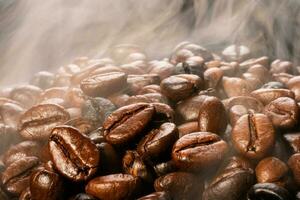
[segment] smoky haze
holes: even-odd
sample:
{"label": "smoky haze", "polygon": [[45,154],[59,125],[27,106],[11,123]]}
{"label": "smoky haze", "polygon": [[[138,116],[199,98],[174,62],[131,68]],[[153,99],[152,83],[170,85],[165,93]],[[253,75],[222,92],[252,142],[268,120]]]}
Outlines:
{"label": "smoky haze", "polygon": [[16,83],[28,80],[33,73],[42,70],[54,71],[60,66],[71,62],[75,56],[87,56],[91,58],[100,58],[108,47],[121,43],[135,43],[146,49],[147,54],[152,58],[160,59],[167,56],[175,45],[180,42],[186,40],[192,41],[218,52],[227,45],[234,43],[247,45],[258,55],[267,55],[284,59],[298,60],[296,56],[300,56],[299,45],[295,45],[295,37],[300,36],[299,27],[300,15],[297,16],[299,5],[296,0],[252,0],[247,1],[237,0],[140,0],[54,0],[48,1],[34,0],[10,1],[0,0],[0,72],[2,76],[0,80],[1,85]]}

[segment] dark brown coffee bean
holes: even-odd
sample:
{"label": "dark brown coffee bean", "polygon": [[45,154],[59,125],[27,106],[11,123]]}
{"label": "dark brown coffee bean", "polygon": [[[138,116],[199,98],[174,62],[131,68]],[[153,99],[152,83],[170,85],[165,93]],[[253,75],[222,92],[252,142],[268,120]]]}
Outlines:
{"label": "dark brown coffee bean", "polygon": [[173,109],[168,105],[163,103],[153,103],[150,105],[154,106],[155,112],[154,117],[153,115],[152,123],[155,125],[160,125],[165,122],[174,122],[175,118],[175,113]]}
{"label": "dark brown coffee bean", "polygon": [[177,166],[182,170],[193,171],[197,171],[210,168],[209,167],[217,165],[224,157],[228,149],[227,143],[221,139],[218,135],[208,132],[194,132],[196,133],[191,133],[183,136],[174,144],[172,152],[172,158]]}
{"label": "dark brown coffee bean", "polygon": [[93,142],[96,144],[99,144],[103,142],[107,142],[105,140],[103,127],[100,127],[96,129],[88,134],[88,136],[91,140]]}
{"label": "dark brown coffee bean", "polygon": [[65,125],[71,126],[79,130],[79,132],[85,135],[87,135],[92,131],[94,130],[96,125],[94,124],[96,123],[92,123],[94,122],[83,118],[74,118],[76,119],[72,119],[66,122]]}
{"label": "dark brown coffee bean", "polygon": [[8,166],[14,162],[22,158],[27,157],[32,157],[32,156],[36,157],[40,157],[40,151],[42,147],[42,145],[37,142],[33,141],[23,141],[9,148],[5,153],[2,158],[3,162],[6,166]]}
{"label": "dark brown coffee bean", "polygon": [[221,200],[225,199],[236,200],[244,199],[243,197],[245,196],[247,191],[255,182],[254,171],[249,167],[249,163],[240,158],[232,157],[226,167],[215,177],[205,190],[203,194],[203,200]]}
{"label": "dark brown coffee bean", "polygon": [[69,126],[58,126],[52,130],[48,145],[49,145],[49,150],[51,155],[51,159],[54,165],[58,172],[67,178],[73,181],[81,181],[86,180],[93,176],[97,170],[99,163],[99,152],[95,144],[88,138],[81,134],[78,130],[73,128]]}
{"label": "dark brown coffee bean", "polygon": [[96,198],[90,195],[84,193],[80,193],[70,199],[71,200],[98,200]]}
{"label": "dark brown coffee bean", "polygon": [[143,162],[142,158],[137,152],[133,151],[127,151],[124,156],[122,160],[123,170],[125,173],[130,174],[135,177],[139,177],[143,180],[149,183],[151,183],[153,180],[153,175],[151,170],[149,166],[148,166]]}
{"label": "dark brown coffee bean", "polygon": [[19,200],[32,200],[31,196],[30,189],[28,186],[26,189],[22,191],[21,195],[19,196]]}
{"label": "dark brown coffee bean", "polygon": [[47,139],[51,132],[51,131],[55,126],[63,124],[67,121],[69,120],[70,116],[68,112],[66,112],[66,110],[60,106],[53,104],[42,104],[35,106],[26,111],[21,117],[20,122],[20,135],[26,139],[32,140],[36,140]]}
{"label": "dark brown coffee bean", "polygon": [[300,133],[298,132],[294,133],[292,133],[284,134],[283,137],[286,142],[294,154],[295,153],[300,153]]}
{"label": "dark brown coffee bean", "polygon": [[129,199],[127,200],[133,199],[133,198],[136,194],[140,186],[140,182],[138,177],[135,177],[131,175],[125,174],[110,174],[112,175],[103,176],[95,178],[88,182],[85,189],[87,194],[89,194],[98,198],[101,199],[119,200],[124,199],[124,200]]}
{"label": "dark brown coffee bean", "polygon": [[288,166],[283,162],[275,157],[267,157],[259,162],[255,170],[258,183],[274,183],[284,187],[287,181]]}
{"label": "dark brown coffee bean", "polygon": [[249,191],[248,190],[247,199],[250,200],[292,200],[292,199],[288,191],[283,187],[277,185],[273,183],[258,183],[254,185],[253,185]]}
{"label": "dark brown coffee bean", "polygon": [[37,170],[31,174],[30,181],[30,187],[31,199],[34,200],[41,200],[41,199],[45,200],[49,200],[58,199],[61,194],[62,184],[62,180],[59,176],[58,174],[45,170]]}
{"label": "dark brown coffee bean", "polygon": [[269,104],[272,101],[280,97],[289,97],[293,99],[295,98],[295,96],[293,92],[287,89],[259,89],[252,92],[251,91],[251,96],[252,96],[257,99],[265,105]]}
{"label": "dark brown coffee bean", "polygon": [[298,123],[299,113],[299,108],[295,100],[288,97],[281,97],[272,101],[267,105],[265,106],[264,113],[265,114],[270,118],[275,128],[292,128]]}
{"label": "dark brown coffee bean", "polygon": [[224,74],[222,70],[219,68],[208,68],[204,73],[205,88],[215,88],[219,87],[219,86],[222,82],[223,74]]}
{"label": "dark brown coffee bean", "polygon": [[217,98],[215,97],[211,97],[207,96],[204,101],[199,108],[198,124],[200,133],[201,132],[210,132],[218,134],[223,134],[227,126],[227,116],[225,108],[221,101]]}
{"label": "dark brown coffee bean", "polygon": [[138,200],[171,200],[171,199],[170,195],[166,192],[155,192],[153,193],[152,193],[148,195],[138,198]]}
{"label": "dark brown coffee bean", "polygon": [[233,128],[231,137],[234,148],[241,154],[246,157],[252,159],[259,159],[263,157],[273,148],[275,141],[275,132],[271,122],[267,116],[262,114],[254,114],[250,113],[241,117],[235,124]]}
{"label": "dark brown coffee bean", "polygon": [[172,172],[175,172],[177,169],[176,165],[175,167],[175,162],[172,160],[168,160],[170,161],[160,163],[155,165],[156,166],[153,166],[154,169],[156,174],[158,175],[156,176],[162,176]]}
{"label": "dark brown coffee bean", "polygon": [[24,107],[29,108],[37,103],[38,100],[42,92],[43,91],[39,88],[35,86],[31,85],[26,85],[22,86],[19,86],[15,88],[11,91],[10,96],[11,99],[21,103]]}
{"label": "dark brown coffee bean", "polygon": [[110,72],[112,73],[101,74],[95,75],[87,78],[81,81],[80,86],[82,90],[86,95],[94,97],[105,97],[119,91],[127,86],[127,77],[125,73],[115,72]]}
{"label": "dark brown coffee bean", "polygon": [[97,172],[98,173],[102,175],[117,173],[121,171],[121,159],[119,155],[112,145],[109,144],[105,142],[100,142],[102,143],[97,143],[96,145],[100,153],[101,163]]}
{"label": "dark brown coffee bean", "polygon": [[29,185],[30,174],[39,163],[39,161],[37,157],[23,157],[8,166],[4,172],[3,172],[1,177],[1,181],[6,191],[7,191],[13,195],[20,195],[22,191],[28,187]]}
{"label": "dark brown coffee bean", "polygon": [[178,126],[179,138],[181,138],[183,136],[193,132],[197,132],[198,130],[198,122],[196,121],[191,121],[193,122],[188,122],[180,125]]}
{"label": "dark brown coffee bean", "polygon": [[155,84],[159,84],[160,80],[160,77],[156,74],[143,74],[141,75],[129,75],[127,79],[129,90],[130,90],[132,94],[137,94],[141,88],[142,88],[148,85]]}
{"label": "dark brown coffee bean", "polygon": [[179,75],[175,75],[167,78],[163,80],[162,81],[160,85],[162,93],[169,98],[174,101],[178,101],[186,98],[197,92],[202,86],[202,81],[200,77],[196,75],[186,74],[181,74]]}
{"label": "dark brown coffee bean", "polygon": [[150,121],[155,111],[153,106],[143,103],[134,104],[127,106],[122,107],[113,112],[104,122],[103,125],[105,137],[108,142],[115,145],[122,145],[126,144],[136,138],[140,134]]}
{"label": "dark brown coffee bean", "polygon": [[229,117],[231,126],[234,126],[236,122],[241,117],[246,114],[248,114],[248,109],[245,107],[241,105],[236,105],[232,106],[229,110]]}
{"label": "dark brown coffee bean", "polygon": [[178,138],[178,131],[175,124],[171,123],[163,123],[159,128],[151,130],[139,143],[137,147],[137,152],[141,155],[143,159],[154,161],[162,159],[164,159],[164,157],[169,157],[171,154],[172,147],[174,143]]}
{"label": "dark brown coffee bean", "polygon": [[290,157],[288,161],[288,165],[291,170],[293,174],[293,177],[299,187],[300,183],[300,153],[295,153],[297,154],[294,154]]}
{"label": "dark brown coffee bean", "polygon": [[155,190],[158,192],[168,192],[174,200],[191,199],[196,199],[200,198],[201,193],[203,189],[203,184],[202,182],[198,180],[196,176],[190,173],[182,172],[175,172],[162,176],[155,180],[154,185]]}

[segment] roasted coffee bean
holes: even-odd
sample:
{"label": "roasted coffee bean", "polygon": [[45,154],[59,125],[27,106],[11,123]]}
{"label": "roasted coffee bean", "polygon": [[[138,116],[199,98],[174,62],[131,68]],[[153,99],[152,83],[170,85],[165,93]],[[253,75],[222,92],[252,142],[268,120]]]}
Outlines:
{"label": "roasted coffee bean", "polygon": [[38,87],[31,85],[25,85],[23,86],[19,86],[15,88],[11,91],[10,96],[11,99],[21,103],[24,107],[29,108],[37,103],[38,100],[42,92],[42,90]]}
{"label": "roasted coffee bean", "polygon": [[103,124],[104,132],[105,137],[108,142],[114,145],[123,145],[133,140],[140,135],[143,130],[147,125],[150,121],[155,111],[153,106],[148,104],[142,103],[134,104],[120,108],[115,111],[110,115],[106,119]]}
{"label": "roasted coffee bean", "polygon": [[112,72],[110,73],[102,74],[98,74],[87,78],[81,81],[80,86],[82,90],[86,95],[94,97],[105,97],[110,95],[121,90],[126,87],[127,83],[127,77],[125,73],[116,72]]}
{"label": "roasted coffee bean", "polygon": [[135,177],[139,177],[140,178],[146,182],[151,183],[153,180],[153,175],[150,167],[145,164],[142,159],[142,158],[137,152],[133,151],[127,151],[124,156],[122,160],[123,170],[125,173],[130,174]]}
{"label": "roasted coffee bean", "polygon": [[213,133],[207,132],[195,132],[183,136],[174,144],[172,152],[172,158],[177,166],[182,170],[189,171],[197,171],[209,168],[218,164],[224,157],[228,149],[228,146],[226,142],[222,140],[219,136]]}
{"label": "roasted coffee bean", "polygon": [[17,143],[21,141],[21,138],[15,128],[8,126],[4,124],[0,123],[0,139],[1,143],[0,148],[0,152],[1,154],[7,150],[10,146]]}
{"label": "roasted coffee bean", "polygon": [[91,98],[84,102],[84,103],[81,108],[82,112],[82,117],[86,119],[87,120],[91,121],[100,125],[102,125],[103,122],[116,108],[113,103],[109,100],[104,98],[98,97],[96,98]]}
{"label": "roasted coffee bean", "polygon": [[189,59],[193,57],[190,57],[186,59],[185,62],[178,63],[175,67],[175,74],[192,74],[200,76],[200,77],[203,76],[204,68],[203,66],[204,62],[203,58],[199,57],[197,57],[198,59],[197,61],[192,59]]}
{"label": "roasted coffee bean", "polygon": [[2,174],[1,179],[1,181],[6,191],[7,191],[13,195],[20,195],[22,191],[28,187],[29,185],[29,181],[31,172],[38,166],[39,162],[38,158],[36,157],[23,157],[8,166]]}
{"label": "roasted coffee bean", "polygon": [[275,73],[273,74],[282,73],[288,73],[292,74],[293,72],[293,64],[291,62],[287,61],[282,61],[278,59],[276,60],[274,60],[271,64],[270,73]]}
{"label": "roasted coffee bean", "polygon": [[153,67],[152,68],[149,72],[151,74],[158,74],[161,80],[162,80],[174,74],[175,73],[175,69],[174,65],[166,61],[156,61],[152,63]]}
{"label": "roasted coffee bean", "polygon": [[160,77],[156,74],[143,74],[141,75],[129,75],[127,80],[129,89],[132,92],[130,93],[136,94],[138,93],[140,89],[148,85],[155,84],[159,84],[160,80]]}
{"label": "roasted coffee bean", "polygon": [[40,97],[41,101],[48,99],[57,98],[64,99],[66,94],[68,90],[68,88],[66,87],[54,87],[47,89],[42,93]]}
{"label": "roasted coffee bean", "polygon": [[70,199],[71,200],[98,200],[96,198],[90,195],[84,193],[80,193]]}
{"label": "roasted coffee bean", "polygon": [[187,99],[178,103],[176,106],[176,110],[175,111],[177,115],[178,121],[196,121],[198,120],[199,112],[199,108],[201,105],[205,100],[207,96],[205,95],[199,95]]}
{"label": "roasted coffee bean", "polygon": [[26,189],[22,191],[21,195],[19,196],[19,200],[32,200],[31,195],[30,189],[28,186]]}
{"label": "roasted coffee bean", "polygon": [[54,74],[47,71],[40,71],[34,75],[30,81],[30,84],[34,85],[43,89],[45,89],[49,88],[53,85],[55,77],[55,75]]}
{"label": "roasted coffee bean", "polygon": [[96,144],[102,144],[100,143],[105,142],[104,132],[103,127],[100,127],[96,129],[88,134],[88,136],[91,140],[93,142]]}
{"label": "roasted coffee bean", "polygon": [[42,200],[40,199],[46,200],[59,199],[59,195],[61,194],[62,184],[62,180],[59,176],[58,174],[45,170],[37,170],[31,174],[30,181],[30,187],[31,199],[34,200]]}
{"label": "roasted coffee bean", "polygon": [[172,172],[175,172],[177,169],[176,165],[175,167],[175,162],[173,160],[169,160],[169,161],[157,164],[153,166],[154,169],[156,174],[158,175],[156,176],[162,176]]}
{"label": "roasted coffee bean", "polygon": [[18,125],[20,117],[23,114],[24,110],[22,107],[16,104],[10,103],[6,103],[0,106],[0,115],[3,120],[4,124],[5,124],[17,130]]}
{"label": "roasted coffee bean", "polygon": [[70,116],[70,119],[75,119],[81,117],[82,113],[81,114],[81,109],[79,108],[69,108],[65,110],[69,113]]}
{"label": "roasted coffee bean", "polygon": [[83,135],[76,129],[69,126],[58,126],[53,129],[48,143],[52,161],[55,167],[60,174],[73,181],[81,181],[86,180],[93,176],[97,170],[99,163],[99,152],[96,146],[90,139]]}
{"label": "roasted coffee bean", "polygon": [[155,192],[153,193],[152,193],[148,195],[138,198],[138,200],[171,200],[171,199],[170,195],[166,192]]}
{"label": "roasted coffee bean", "polygon": [[300,133],[298,132],[294,133],[288,133],[283,135],[283,137],[286,142],[294,154],[295,153],[300,153]]}
{"label": "roasted coffee bean", "polygon": [[122,199],[126,200],[127,199],[129,200],[134,198],[138,192],[141,183],[138,177],[135,177],[131,175],[125,174],[113,174],[105,176],[97,177],[88,182],[85,189],[87,194],[89,194],[96,197],[100,199],[120,200]]}
{"label": "roasted coffee bean", "polygon": [[243,198],[250,187],[254,184],[255,180],[254,172],[249,166],[250,164],[240,158],[232,157],[226,167],[222,169],[221,173],[216,176],[204,191],[202,199],[205,200],[221,200],[225,199],[234,200],[239,200]]}
{"label": "roasted coffee bean", "polygon": [[42,147],[42,145],[37,142],[33,141],[24,141],[10,147],[5,153],[2,158],[3,162],[6,166],[8,166],[14,162],[25,157],[32,157],[32,156],[36,157],[40,157],[40,151]]}
{"label": "roasted coffee bean", "polygon": [[153,85],[149,85],[145,86],[139,90],[138,94],[142,95],[141,94],[156,93],[161,93],[161,89],[159,85],[151,84]]}
{"label": "roasted coffee bean", "polygon": [[205,88],[217,88],[221,84],[224,72],[219,68],[209,68],[204,72],[204,76]]}
{"label": "roasted coffee bean", "polygon": [[256,167],[255,172],[256,170],[256,176],[258,183],[274,183],[276,184],[284,187],[287,181],[287,177],[288,169],[287,165],[283,162],[275,157],[269,157],[260,161]]}
{"label": "roasted coffee bean", "polygon": [[81,107],[83,103],[87,100],[86,96],[84,95],[81,89],[77,88],[71,88],[67,90],[65,95],[64,98],[66,102],[66,104],[70,107]]}
{"label": "roasted coffee bean", "polygon": [[99,167],[98,172],[102,175],[117,173],[121,171],[121,159],[117,152],[112,145],[109,144],[105,142],[103,142],[96,144],[96,145],[100,153],[101,163]]}
{"label": "roasted coffee bean", "polygon": [[178,126],[179,138],[180,138],[185,135],[193,132],[197,132],[198,130],[198,122],[196,121],[191,121],[193,122],[188,122],[180,125]]}
{"label": "roasted coffee bean", "polygon": [[174,200],[193,199],[199,199],[204,186],[202,182],[198,180],[198,178],[194,175],[190,173],[182,172],[174,172],[160,177],[156,179],[154,183],[154,187],[157,192],[168,192]]}
{"label": "roasted coffee bean", "polygon": [[249,113],[251,114],[244,115],[236,122],[233,128],[231,137],[233,145],[236,151],[246,157],[252,159],[259,159],[263,157],[273,148],[275,141],[275,132],[271,122],[267,116],[262,114],[257,114]]}
{"label": "roasted coffee bean", "polygon": [[125,105],[128,105],[138,103],[161,103],[168,104],[168,101],[166,97],[159,93],[150,93],[142,95],[138,95],[132,96],[130,97],[126,100]]}
{"label": "roasted coffee bean", "polygon": [[291,170],[293,174],[293,177],[298,185],[300,185],[300,153],[295,153],[297,154],[294,154],[290,157],[288,161],[288,165]]}
{"label": "roasted coffee bean", "polygon": [[273,183],[257,183],[259,184],[255,184],[248,192],[247,197],[248,200],[292,200],[292,199],[288,191],[283,187],[277,185]]}
{"label": "roasted coffee bean", "polygon": [[295,100],[288,97],[281,97],[272,101],[267,105],[265,106],[264,113],[265,114],[270,118],[275,128],[292,128],[298,123],[299,113],[299,108]]}
{"label": "roasted coffee bean", "polygon": [[62,107],[67,107],[67,104],[64,99],[58,98],[50,98],[52,99],[47,99],[40,102],[40,104],[54,104],[58,105]]}
{"label": "roasted coffee bean", "polygon": [[178,131],[175,124],[171,123],[163,123],[159,128],[151,130],[139,143],[137,147],[137,152],[141,155],[143,159],[154,161],[160,160],[165,158],[166,156],[167,158],[171,155],[172,147],[174,143],[178,138]]}
{"label": "roasted coffee bean", "polygon": [[174,122],[175,118],[175,113],[173,109],[168,105],[163,103],[153,103],[150,105],[153,105],[155,110],[155,113],[152,120],[152,124],[156,125],[160,125],[165,122]]}
{"label": "roasted coffee bean", "polygon": [[108,97],[108,98],[115,106],[120,107],[125,106],[129,98],[129,95],[127,94],[118,93],[114,94]]}
{"label": "roasted coffee bean", "polygon": [[199,108],[198,124],[200,133],[201,132],[210,132],[218,134],[222,134],[225,130],[227,125],[227,116],[225,108],[221,101],[217,98],[215,97],[211,97],[207,96],[204,101]]}
{"label": "roasted coffee bean", "polygon": [[250,54],[251,53],[249,48],[245,46],[241,45],[231,45],[227,47],[222,51],[222,53],[223,57],[228,61],[242,61],[248,58]]}
{"label": "roasted coffee bean", "polygon": [[81,118],[74,118],[76,119],[72,119],[66,122],[65,125],[71,126],[79,130],[79,132],[85,135],[87,135],[92,131],[94,130],[96,125],[94,124],[96,123],[92,123],[94,122],[87,119]]}
{"label": "roasted coffee bean", "polygon": [[66,112],[66,110],[60,106],[53,104],[42,104],[35,106],[26,111],[21,117],[20,122],[20,135],[26,139],[32,140],[36,140],[47,139],[51,132],[51,131],[55,126],[63,124],[67,121],[69,120],[70,116],[68,112]]}
{"label": "roasted coffee bean", "polygon": [[266,89],[284,89],[286,88],[284,84],[280,82],[272,81],[270,82],[269,82],[263,85],[261,88]]}
{"label": "roasted coffee bean", "polygon": [[[3,200],[10,200],[10,198],[2,188],[0,186],[0,199]],[[20,196],[20,200],[28,200],[23,198],[24,199],[22,199]]]}
{"label": "roasted coffee bean", "polygon": [[202,86],[202,81],[200,77],[196,75],[188,74],[181,74],[179,75],[175,75],[167,78],[163,80],[162,81],[160,85],[162,93],[169,98],[174,101],[177,101],[182,100],[197,92]]}
{"label": "roasted coffee bean", "polygon": [[224,76],[222,80],[223,87],[225,92],[228,97],[242,96],[246,96],[251,92],[251,88],[249,84],[246,80],[240,78],[234,77],[226,77]]}
{"label": "roasted coffee bean", "polygon": [[287,89],[259,89],[252,92],[251,91],[251,96],[252,96],[257,99],[265,105],[269,104],[272,101],[280,97],[289,97],[293,99],[295,98],[295,96],[293,92]]}
{"label": "roasted coffee bean", "polygon": [[232,97],[224,100],[222,101],[227,111],[229,111],[231,107],[235,106],[236,105],[240,105],[244,106],[247,110],[253,110],[257,112],[262,112],[264,107],[263,104],[256,99],[252,97],[246,96],[235,96],[237,97]]}

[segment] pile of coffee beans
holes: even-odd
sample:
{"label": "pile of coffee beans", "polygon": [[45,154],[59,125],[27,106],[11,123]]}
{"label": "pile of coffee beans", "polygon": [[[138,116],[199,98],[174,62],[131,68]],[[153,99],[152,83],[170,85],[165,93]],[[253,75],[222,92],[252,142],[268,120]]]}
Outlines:
{"label": "pile of coffee beans", "polygon": [[198,45],[188,42],[184,42],[177,45],[168,58],[151,61],[140,47],[129,44],[118,45],[108,50],[106,58],[92,59],[85,57],[76,58],[72,63],[61,67],[55,73],[43,71],[35,74],[27,84],[1,88],[0,96],[0,199],[41,200],[196,200],[287,200],[300,199],[300,68],[288,61],[271,59],[267,57],[253,58],[251,51],[245,46],[232,46],[217,55]]}

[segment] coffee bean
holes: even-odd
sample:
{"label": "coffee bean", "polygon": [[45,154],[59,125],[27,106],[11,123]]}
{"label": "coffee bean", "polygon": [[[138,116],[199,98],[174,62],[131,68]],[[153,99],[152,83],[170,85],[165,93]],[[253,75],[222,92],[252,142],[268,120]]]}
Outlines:
{"label": "coffee bean", "polygon": [[20,195],[22,191],[28,187],[29,185],[30,174],[39,163],[39,161],[37,157],[23,157],[8,166],[7,166],[6,170],[2,173],[1,180],[2,183],[6,191],[7,191],[13,195]]}
{"label": "coffee bean", "polygon": [[88,182],[85,189],[87,194],[89,194],[96,197],[100,199],[120,200],[122,199],[126,200],[127,199],[129,200],[134,198],[134,197],[137,193],[140,186],[140,181],[138,177],[135,177],[131,175],[125,174],[113,174],[105,176],[97,177]]}
{"label": "coffee bean", "polygon": [[287,179],[288,168],[286,164],[280,160],[275,157],[268,157],[260,161],[256,167],[255,172],[256,170],[256,176],[258,183],[274,183],[284,187],[286,183]]}
{"label": "coffee bean", "polygon": [[49,139],[49,150],[51,155],[51,159],[55,167],[61,175],[73,181],[81,181],[86,180],[93,176],[97,170],[99,163],[99,153],[95,144],[88,138],[81,134],[78,130],[73,128],[69,126],[60,126],[54,128]]}
{"label": "coffee bean", "polygon": [[41,71],[37,73],[32,77],[32,79],[30,81],[31,84],[41,88],[44,89],[50,88],[53,84],[54,82],[55,76],[54,74],[47,71]]}
{"label": "coffee bean", "polygon": [[203,190],[203,183],[196,178],[196,176],[190,173],[182,172],[174,172],[160,177],[155,180],[154,185],[155,191],[160,192],[168,192],[174,200],[187,199],[196,199],[200,198],[202,190]]}
{"label": "coffee bean", "polygon": [[15,144],[21,141],[21,138],[19,134],[15,128],[5,125],[2,123],[0,123],[0,139],[1,143],[0,148],[0,152],[1,154],[7,150],[10,146]]}
{"label": "coffee bean", "polygon": [[178,126],[179,138],[180,138],[185,135],[193,132],[197,132],[198,130],[198,122],[194,121],[190,122],[188,122],[180,125]]}
{"label": "coffee bean", "polygon": [[286,88],[284,84],[280,82],[272,81],[270,82],[269,82],[263,85],[261,88],[266,89],[284,89]]}
{"label": "coffee bean", "polygon": [[127,81],[127,77],[125,73],[115,72],[110,72],[112,73],[101,74],[95,75],[82,80],[80,84],[80,86],[82,90],[86,95],[94,97],[105,97],[110,95],[113,93],[117,92],[126,87]]}
{"label": "coffee bean", "polygon": [[58,174],[45,170],[37,170],[31,174],[30,181],[30,187],[31,199],[34,200],[41,200],[39,199],[47,200],[58,199],[59,196],[61,192],[62,183],[62,179],[60,178]]}
{"label": "coffee bean", "polygon": [[84,193],[80,193],[78,194],[69,200],[97,200],[97,199],[90,195]]}
{"label": "coffee bean", "polygon": [[259,159],[263,157],[273,148],[275,141],[275,132],[271,122],[267,116],[262,114],[257,114],[249,113],[251,114],[244,115],[236,122],[233,128],[231,137],[233,145],[236,151],[246,157],[250,159]]}
{"label": "coffee bean", "polygon": [[104,175],[110,174],[117,173],[121,171],[121,161],[120,157],[118,153],[113,146],[105,142],[103,142],[96,144],[96,145],[100,153],[101,163],[98,170],[99,174]]}
{"label": "coffee bean", "polygon": [[131,141],[141,134],[141,133],[150,121],[154,113],[154,107],[148,104],[142,103],[134,104],[120,108],[115,111],[105,120],[103,124],[104,132],[105,137],[108,142],[114,145],[123,145]]}
{"label": "coffee bean", "polygon": [[85,135],[87,135],[92,131],[94,130],[96,125],[94,124],[96,123],[92,123],[94,122],[83,118],[74,118],[76,119],[72,119],[66,122],[65,125],[71,126],[79,130],[79,132]]}
{"label": "coffee bean", "polygon": [[252,96],[257,99],[265,105],[266,105],[272,101],[280,97],[289,97],[293,99],[295,98],[295,96],[293,92],[287,89],[259,89],[252,92],[251,91],[251,96]]}
{"label": "coffee bean", "polygon": [[264,110],[264,114],[266,114],[271,120],[275,128],[292,128],[298,123],[299,113],[299,108],[295,100],[288,97],[281,97],[272,101],[267,105],[265,106]]}
{"label": "coffee bean", "polygon": [[227,117],[224,105],[222,103],[218,98],[214,97],[210,97],[208,96],[204,101],[199,108],[198,124],[200,133],[201,132],[210,132],[218,134],[222,134],[225,130],[227,125]]}
{"label": "coffee bean", "polygon": [[219,87],[222,82],[222,79],[224,74],[222,70],[223,69],[217,68],[209,68],[204,72],[204,76],[205,86],[207,88],[215,88]]}
{"label": "coffee bean", "polygon": [[157,61],[150,63],[150,68],[153,68],[148,72],[151,74],[158,74],[161,80],[162,80],[174,74],[175,73],[175,69],[174,65],[166,61]]}
{"label": "coffee bean", "polygon": [[298,132],[294,133],[292,133],[284,134],[283,137],[286,142],[294,154],[295,153],[300,153],[300,133]]}
{"label": "coffee bean", "polygon": [[[164,156],[168,158],[171,154],[172,147],[175,141],[177,140],[178,136],[178,131],[175,124],[171,123],[163,123],[158,129],[154,129],[149,132],[140,142],[137,147],[138,152],[144,159],[153,161],[161,159],[164,159]],[[162,155],[167,155],[165,156]]]}
{"label": "coffee bean", "polygon": [[162,93],[169,98],[174,101],[177,101],[182,100],[197,92],[202,86],[202,81],[200,77],[196,75],[186,74],[182,74],[180,75],[175,75],[167,78],[163,80],[162,81],[160,85]]}
{"label": "coffee bean", "polygon": [[29,108],[37,103],[38,100],[42,92],[42,90],[38,87],[31,85],[22,85],[24,86],[19,86],[13,89],[10,94],[10,98],[18,102],[22,105],[27,108]]}
{"label": "coffee bean", "polygon": [[274,60],[271,64],[270,73],[288,73],[292,74],[293,68],[293,64],[291,62],[287,61],[282,61],[278,59],[276,60]]}
{"label": "coffee bean", "polygon": [[141,88],[140,89],[138,93],[138,94],[142,95],[140,94],[155,93],[161,93],[161,89],[159,85],[151,84],[152,85],[147,85]]}
{"label": "coffee bean", "polygon": [[245,107],[241,105],[235,105],[231,107],[229,111],[229,117],[231,126],[234,126],[236,122],[241,117],[246,114],[248,114],[248,109]]}
{"label": "coffee bean", "polygon": [[257,183],[259,184],[255,184],[248,192],[247,197],[248,200],[290,200],[292,199],[288,191],[284,188],[275,184],[271,183]]}
{"label": "coffee bean", "polygon": [[228,77],[224,76],[222,80],[223,87],[225,92],[228,97],[242,96],[246,96],[251,92],[251,88],[249,83],[247,83],[247,81],[243,79],[235,77]]}
{"label": "coffee bean", "polygon": [[156,174],[158,175],[156,176],[162,176],[172,172],[175,172],[177,169],[176,165],[175,167],[175,162],[172,160],[168,160],[170,161],[160,163],[155,165],[156,166],[153,166],[154,169]]}
{"label": "coffee bean", "polygon": [[194,132],[196,133],[191,133],[184,136],[177,140],[173,147],[172,154],[172,158],[177,166],[182,170],[193,171],[197,171],[207,169],[218,164],[224,157],[228,149],[228,146],[226,142],[222,140],[219,136],[213,133],[207,132]]}
{"label": "coffee bean", "polygon": [[262,112],[264,107],[264,106],[261,102],[256,99],[252,97],[246,96],[235,96],[237,97],[232,97],[224,100],[222,101],[227,111],[229,111],[231,107],[235,106],[236,105],[240,105],[244,106],[247,110],[253,110],[256,112]]}
{"label": "coffee bean", "polygon": [[21,195],[19,196],[19,200],[31,200],[32,199],[31,196],[30,189],[28,186],[26,189],[22,191]]}
{"label": "coffee bean", "polygon": [[293,176],[297,184],[300,185],[300,163],[299,165],[300,161],[300,155],[299,153],[295,153],[297,154],[294,154],[290,157],[288,161],[288,165],[291,170],[293,174]]}
{"label": "coffee bean", "polygon": [[20,122],[20,135],[26,139],[32,140],[36,140],[47,139],[51,132],[51,131],[55,126],[63,124],[68,120],[69,120],[70,116],[66,111],[65,109],[60,106],[53,104],[42,104],[35,106],[26,111],[21,117]]}
{"label": "coffee bean", "polygon": [[11,127],[16,130],[17,130],[20,117],[23,114],[24,110],[22,107],[16,104],[10,103],[5,103],[0,106],[0,115],[3,120],[4,124],[5,124]]}

